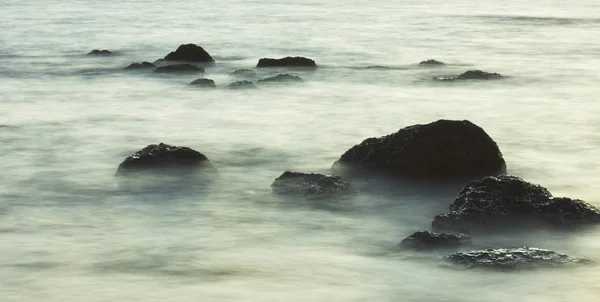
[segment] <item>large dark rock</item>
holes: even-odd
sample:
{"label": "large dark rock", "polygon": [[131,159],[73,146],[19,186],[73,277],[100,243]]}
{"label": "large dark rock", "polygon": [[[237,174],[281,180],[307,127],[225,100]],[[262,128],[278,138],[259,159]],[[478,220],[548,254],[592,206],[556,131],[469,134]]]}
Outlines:
{"label": "large dark rock", "polygon": [[165,60],[176,61],[185,61],[194,62],[211,63],[215,61],[208,52],[207,52],[201,47],[194,44],[185,44],[179,46],[176,51],[170,53],[164,57]]}
{"label": "large dark rock", "polygon": [[301,67],[316,68],[317,66],[314,60],[308,58],[302,57],[285,57],[278,59],[268,58],[264,58],[260,59],[256,67]]}
{"label": "large dark rock", "polygon": [[250,69],[239,69],[237,70],[236,70],[230,74],[231,76],[240,77],[256,77],[257,75],[255,71]]}
{"label": "large dark rock", "polygon": [[133,63],[126,67],[124,68],[128,70],[145,69],[152,69],[156,67],[157,66],[152,63],[148,62],[144,61],[145,62],[137,63]]}
{"label": "large dark rock", "polygon": [[100,50],[96,49],[94,50],[93,50],[86,55],[90,55],[105,56],[107,56],[114,54],[110,51],[105,49],[106,50]]}
{"label": "large dark rock", "polygon": [[432,59],[430,59],[428,60],[422,61],[418,64],[421,65],[429,66],[433,66],[446,65],[443,62]]}
{"label": "large dark rock", "polygon": [[175,65],[171,65],[163,66],[159,67],[154,70],[155,73],[200,73],[205,72],[205,68],[190,64],[173,64]]}
{"label": "large dark rock", "polygon": [[500,176],[496,177],[486,177],[480,180],[473,181],[466,185],[459,194],[455,201],[451,204],[449,213],[435,216],[432,222],[433,230],[457,230],[465,232],[484,230],[507,229],[518,228],[522,226],[547,226],[563,228],[600,222],[600,210],[584,201],[565,198],[553,198],[551,194],[546,188],[526,182],[516,176]]}
{"label": "large dark rock", "polygon": [[195,87],[210,88],[215,88],[216,86],[215,82],[211,79],[201,78],[202,79],[196,79],[189,84]]}
{"label": "large dark rock", "polygon": [[486,72],[479,70],[470,70],[462,74],[458,75],[455,79],[460,80],[482,80],[497,79],[502,78],[502,75],[501,75],[497,73],[492,73]]}
{"label": "large dark rock", "polygon": [[465,268],[482,268],[505,269],[533,268],[540,267],[551,267],[562,266],[572,264],[584,264],[591,263],[590,260],[569,256],[564,254],[544,249],[528,247],[521,248],[499,249],[492,249],[478,250],[454,253],[443,258],[450,263]]}
{"label": "large dark rock", "polygon": [[259,80],[258,81],[259,84],[280,83],[293,82],[304,82],[303,79],[298,76],[291,75],[287,74],[278,74],[280,75]]}
{"label": "large dark rock", "polygon": [[245,81],[237,81],[229,84],[227,87],[231,89],[247,89],[256,88],[256,86],[253,82],[243,80]]}
{"label": "large dark rock", "polygon": [[395,133],[377,138],[369,138],[345,152],[333,165],[333,169],[342,173],[347,173],[353,170],[360,172],[378,172],[409,177],[435,179],[444,179],[468,177],[478,177],[505,173],[506,165],[498,146],[487,134],[483,129],[469,121],[439,120],[433,123],[415,125],[404,128]]}
{"label": "large dark rock", "polygon": [[286,171],[274,181],[271,185],[274,192],[279,194],[294,195],[299,195],[311,199],[316,199],[336,197],[342,197],[354,194],[355,192],[351,185],[342,180],[339,176],[328,176],[320,174],[292,172]]}
{"label": "large dark rock", "polygon": [[119,176],[125,176],[139,173],[140,172],[147,173],[151,172],[161,174],[184,174],[190,172],[205,171],[212,172],[217,171],[205,155],[188,147],[179,147],[161,143],[157,145],[153,144],[149,145],[126,158],[119,166],[116,175]]}
{"label": "large dark rock", "polygon": [[472,243],[472,240],[470,236],[463,234],[456,235],[452,234],[440,233],[435,233],[427,231],[422,231],[414,233],[401,241],[399,245],[404,248],[424,249],[437,248],[452,248]]}

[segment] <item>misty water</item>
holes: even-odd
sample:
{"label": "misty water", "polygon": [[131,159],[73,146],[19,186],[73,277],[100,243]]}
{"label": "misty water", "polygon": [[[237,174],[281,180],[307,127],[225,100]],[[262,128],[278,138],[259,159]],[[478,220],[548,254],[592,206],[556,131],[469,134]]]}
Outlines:
{"label": "misty water", "polygon": [[[395,244],[413,232],[429,229],[433,215],[445,212],[462,187],[438,191],[397,188],[391,191],[362,187],[355,198],[324,206],[271,194],[270,183],[285,170],[327,173],[333,162],[349,148],[368,137],[381,136],[407,126],[443,119],[467,119],[482,127],[496,141],[505,158],[509,173],[546,187],[556,196],[579,198],[600,207],[597,151],[600,146],[600,73],[600,2],[596,1],[338,1],[83,1],[0,1],[0,169],[4,172],[0,188],[0,297],[4,301],[594,301],[600,293],[598,265],[508,272],[455,269],[439,262],[447,252],[398,252]],[[188,146],[205,154],[219,171],[218,179],[208,185],[185,189],[134,193],[121,191],[113,175],[123,158],[147,145],[160,142]],[[600,261],[600,228],[568,233],[534,231],[521,234],[490,234],[475,236],[473,248],[535,246]],[[129,63],[157,60],[186,42],[203,46],[217,61],[204,75],[216,81],[218,89],[194,89],[186,85],[199,75],[165,75],[123,70]],[[259,58],[290,56],[312,57],[320,67],[314,71],[285,71],[302,77],[306,83],[236,91],[223,88],[237,79],[229,75],[233,70],[254,67]],[[472,68],[506,75],[501,81],[435,82],[432,77],[457,75]],[[417,62],[432,58],[448,63],[445,67],[423,68]],[[91,49],[110,49],[115,56],[99,57],[85,56]],[[260,70],[256,79],[276,75],[282,70]]]}

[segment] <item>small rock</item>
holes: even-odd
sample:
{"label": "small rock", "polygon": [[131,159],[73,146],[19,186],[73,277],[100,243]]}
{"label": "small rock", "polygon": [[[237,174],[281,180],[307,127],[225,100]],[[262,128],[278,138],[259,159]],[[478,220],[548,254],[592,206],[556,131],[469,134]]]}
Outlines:
{"label": "small rock", "polygon": [[128,70],[143,69],[149,69],[157,67],[152,63],[144,61],[145,62],[138,63],[134,63],[124,68]]}
{"label": "small rock", "polygon": [[89,55],[106,56],[114,54],[110,51],[105,49],[106,50],[100,50],[96,49],[86,54]]}
{"label": "small rock", "polygon": [[312,174],[286,171],[273,182],[271,186],[274,192],[280,194],[300,195],[311,199],[315,199],[337,197],[342,197],[354,194],[355,192],[351,185],[342,180],[339,176],[329,176],[321,174]]}
{"label": "small rock", "polygon": [[215,82],[211,79],[201,78],[202,79],[197,79],[191,82],[190,85],[197,87],[215,88],[216,86]]}
{"label": "small rock", "polygon": [[497,73],[492,73],[486,72],[479,70],[470,70],[456,77],[457,80],[482,80],[497,79],[502,78],[502,75],[501,75]]}
{"label": "small rock", "polygon": [[263,67],[303,67],[316,68],[317,66],[314,60],[303,57],[286,57],[278,59],[268,58],[264,58],[260,59],[256,67],[262,68]]}
{"label": "small rock", "polygon": [[249,81],[237,81],[228,85],[227,87],[231,89],[241,89],[256,88],[256,86],[253,82]]}
{"label": "small rock", "polygon": [[205,72],[205,68],[194,65],[188,64],[173,64],[175,65],[170,65],[159,67],[154,70],[155,73],[178,73],[182,72],[189,73],[200,73]]}
{"label": "small rock", "polygon": [[240,70],[236,70],[230,74],[231,76],[242,77],[246,77],[250,78],[252,77],[256,77],[257,75],[255,71],[250,69],[238,69]]}
{"label": "small rock", "polygon": [[139,172],[159,172],[166,173],[173,172],[178,173],[194,171],[199,169],[213,172],[216,170],[205,155],[188,147],[173,146],[167,144],[161,143],[159,144],[153,144],[149,145],[126,158],[119,166],[116,175],[119,176],[124,176]]}
{"label": "small rock", "polygon": [[572,264],[587,264],[592,262],[590,260],[573,257],[560,253],[544,249],[529,247],[521,247],[522,248],[476,250],[472,251],[454,253],[443,258],[450,263],[465,268],[484,268],[507,269],[531,268],[540,267],[551,267],[562,266]]}
{"label": "small rock", "polygon": [[400,247],[421,249],[434,248],[450,248],[457,247],[462,245],[471,244],[472,240],[470,236],[463,234],[456,235],[452,234],[440,233],[435,233],[427,231],[423,231],[414,233],[401,241]]}
{"label": "small rock", "polygon": [[185,44],[179,46],[176,51],[170,53],[164,57],[165,60],[174,61],[179,61],[200,62],[209,63],[214,62],[214,60],[209,53],[205,51],[202,47],[194,44]]}
{"label": "small rock", "polygon": [[427,65],[431,66],[440,65],[445,65],[445,63],[433,59],[429,59],[429,60],[422,61],[418,64],[421,65]]}
{"label": "small rock", "polygon": [[276,76],[258,80],[258,83],[265,83],[263,84],[272,83],[293,82],[304,82],[303,79],[298,76],[295,76],[287,74],[280,74]]}

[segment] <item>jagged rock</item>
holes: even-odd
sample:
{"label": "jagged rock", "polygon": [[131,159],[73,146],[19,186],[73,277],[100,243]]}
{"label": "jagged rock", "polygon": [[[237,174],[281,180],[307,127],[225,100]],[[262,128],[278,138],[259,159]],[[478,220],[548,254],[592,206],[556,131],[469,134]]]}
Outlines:
{"label": "jagged rock", "polygon": [[191,82],[190,85],[197,87],[215,88],[216,86],[215,82],[211,79],[201,78],[202,79],[197,79]]}
{"label": "jagged rock", "polygon": [[126,158],[119,166],[116,175],[119,176],[125,176],[140,172],[150,172],[183,174],[182,173],[199,171],[199,170],[212,172],[217,171],[205,155],[188,147],[173,146],[167,144],[161,143],[157,145],[153,144],[149,145]]}
{"label": "jagged rock", "polygon": [[253,82],[249,81],[237,81],[228,85],[227,87],[231,89],[241,89],[256,88],[256,86]]}
{"label": "jagged rock", "polygon": [[455,79],[460,80],[485,80],[502,78],[501,74],[496,73],[492,73],[486,72],[479,70],[470,70],[466,72],[457,76]]}
{"label": "jagged rock", "polygon": [[278,74],[280,75],[259,80],[258,81],[259,85],[261,83],[265,84],[272,83],[293,82],[304,82],[303,79],[298,76],[295,76],[287,74]]}
{"label": "jagged rock", "polygon": [[181,61],[198,62],[209,63],[214,62],[214,60],[209,53],[205,51],[202,47],[194,44],[185,44],[179,46],[176,51],[170,53],[164,57],[165,60],[174,61]]}
{"label": "jagged rock", "polygon": [[303,67],[316,68],[317,66],[314,60],[308,58],[302,57],[285,57],[278,59],[268,58],[264,58],[260,59],[256,67]]}
{"label": "jagged rock", "polygon": [[520,247],[522,248],[498,249],[492,249],[478,250],[454,253],[443,258],[448,262],[457,266],[467,268],[486,268],[509,269],[564,266],[570,264],[587,264],[592,262],[586,259],[573,257],[560,253],[544,249],[528,247]]}
{"label": "jagged rock", "polygon": [[238,69],[240,70],[236,70],[230,74],[231,76],[242,77],[256,77],[257,75],[255,71],[250,69]]}
{"label": "jagged rock", "polygon": [[311,199],[337,197],[342,197],[354,194],[355,192],[351,185],[342,180],[339,176],[328,176],[321,174],[312,174],[286,171],[273,182],[271,186],[274,192],[279,194],[300,195]]}
{"label": "jagged rock", "polygon": [[512,228],[529,225],[534,226],[550,226],[562,228],[578,226],[584,224],[600,222],[600,210],[584,201],[565,198],[553,198],[551,194],[546,188],[524,181],[518,177],[505,175],[496,177],[486,177],[480,180],[473,181],[466,185],[459,194],[455,201],[451,204],[449,213],[435,216],[432,222],[433,230],[457,230],[465,232],[481,230]]}
{"label": "jagged rock", "polygon": [[90,55],[105,56],[111,55],[114,54],[110,51],[105,49],[106,50],[100,50],[96,49],[94,50],[93,50],[86,55]]}
{"label": "jagged rock", "polygon": [[360,172],[377,172],[408,177],[446,179],[461,177],[477,177],[502,174],[506,171],[506,164],[497,145],[482,128],[468,121],[440,120],[432,123],[415,125],[404,128],[395,133],[377,138],[369,138],[345,152],[333,165],[333,169],[342,173],[347,173],[353,170]]}
{"label": "jagged rock", "polygon": [[154,68],[157,66],[152,63],[144,61],[145,62],[137,63],[133,63],[126,67],[124,68],[128,70],[139,69],[149,69]]}
{"label": "jagged rock", "polygon": [[183,72],[188,73],[200,73],[205,72],[205,68],[194,65],[188,64],[173,64],[175,65],[171,65],[163,66],[159,67],[154,70],[155,73],[179,73]]}
{"label": "jagged rock", "polygon": [[433,59],[429,59],[429,60],[422,61],[418,64],[421,65],[426,65],[430,66],[441,65],[445,65],[445,63]]}
{"label": "jagged rock", "polygon": [[431,248],[450,248],[457,247],[463,245],[469,244],[473,241],[470,236],[463,234],[456,235],[452,234],[439,233],[435,233],[427,231],[423,231],[414,233],[401,241],[399,246],[406,248],[426,249]]}

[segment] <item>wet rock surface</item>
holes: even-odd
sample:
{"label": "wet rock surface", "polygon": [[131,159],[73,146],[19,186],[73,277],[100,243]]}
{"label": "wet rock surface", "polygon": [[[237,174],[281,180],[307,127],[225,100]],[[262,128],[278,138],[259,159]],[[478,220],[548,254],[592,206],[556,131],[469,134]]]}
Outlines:
{"label": "wet rock surface", "polygon": [[157,73],[200,73],[205,72],[205,69],[201,67],[195,65],[189,64],[174,64],[172,65],[162,66],[155,69],[154,72]]}
{"label": "wet rock surface", "polygon": [[151,144],[129,156],[119,165],[116,176],[124,176],[131,175],[135,173],[144,172],[175,173],[177,174],[201,170],[213,172],[216,170],[205,155],[188,147],[174,146],[162,143],[158,144]]}
{"label": "wet rock surface", "polygon": [[124,68],[128,70],[146,69],[150,69],[157,68],[155,67],[157,66],[152,63],[145,61],[144,62],[138,63],[133,63],[126,67]]}
{"label": "wet rock surface", "polygon": [[485,71],[477,70],[470,70],[461,74],[454,78],[454,79],[459,80],[482,80],[499,79],[503,77],[503,76],[497,73],[483,72]]}
{"label": "wet rock surface", "polygon": [[480,180],[473,181],[466,185],[459,194],[455,201],[451,204],[449,213],[435,216],[432,222],[433,230],[457,230],[465,232],[480,230],[511,228],[530,225],[535,226],[547,226],[563,228],[568,228],[581,225],[600,222],[600,210],[584,201],[567,198],[553,198],[550,192],[545,188],[525,181],[517,177],[504,175],[496,177],[486,177]]}
{"label": "wet rock surface", "polygon": [[504,173],[506,169],[506,165],[498,146],[487,134],[483,129],[469,121],[440,120],[431,123],[415,125],[404,128],[395,133],[377,138],[369,138],[345,152],[333,166],[334,170],[343,173],[356,172],[377,172],[409,177],[437,179],[447,179],[459,177],[480,177],[486,175],[496,175]]}
{"label": "wet rock surface", "polygon": [[308,58],[302,57],[285,57],[278,59],[268,58],[264,58],[260,59],[256,67],[262,68],[265,67],[299,67],[316,68],[317,66],[314,60]]}
{"label": "wet rock surface", "polygon": [[195,44],[183,44],[178,47],[175,51],[170,53],[164,57],[164,60],[175,61],[185,61],[194,62],[211,63],[215,61],[208,52],[207,52],[201,47]]}
{"label": "wet rock surface", "polygon": [[400,242],[399,246],[403,248],[422,249],[445,248],[453,248],[458,247],[463,245],[467,245],[472,243],[471,237],[465,234],[457,234],[435,233],[427,231],[423,231],[419,232],[416,232],[404,239]]}
{"label": "wet rock surface", "polygon": [[311,199],[315,199],[335,197],[342,197],[351,195],[355,193],[353,187],[338,176],[329,176],[321,174],[309,173],[303,173],[286,171],[271,184],[271,188],[275,193],[289,195],[299,195]]}
{"label": "wet rock surface", "polygon": [[302,78],[301,77],[288,74],[279,74],[279,75],[259,80],[258,81],[259,84],[280,83],[293,82],[304,82]]}
{"label": "wet rock surface", "polygon": [[239,77],[256,77],[257,75],[257,74],[254,70],[248,69],[239,69],[229,74],[232,76]]}
{"label": "wet rock surface", "polygon": [[110,51],[105,49],[106,50],[93,49],[95,50],[93,50],[86,55],[99,56],[108,56],[114,54]]}
{"label": "wet rock surface", "polygon": [[189,84],[195,87],[210,88],[215,88],[216,86],[215,82],[211,79],[203,78],[199,79],[196,79]]}
{"label": "wet rock surface", "polygon": [[249,89],[256,88],[256,86],[253,82],[249,81],[237,81],[232,83],[227,86],[230,89]]}
{"label": "wet rock surface", "polygon": [[445,63],[432,59],[428,59],[430,60],[425,60],[420,62],[419,65],[432,66],[436,66],[445,65]]}
{"label": "wet rock surface", "polygon": [[568,255],[544,249],[529,247],[523,247],[519,248],[477,250],[462,252],[458,252],[445,257],[444,260],[459,267],[468,268],[516,269],[525,268],[548,267],[563,266],[571,264],[588,264],[592,262],[586,259],[568,256]]}

